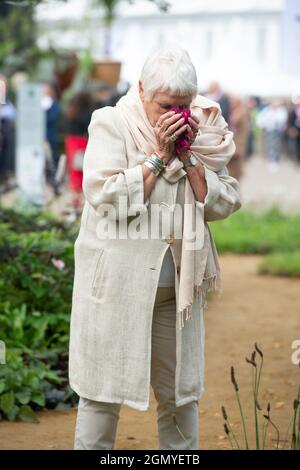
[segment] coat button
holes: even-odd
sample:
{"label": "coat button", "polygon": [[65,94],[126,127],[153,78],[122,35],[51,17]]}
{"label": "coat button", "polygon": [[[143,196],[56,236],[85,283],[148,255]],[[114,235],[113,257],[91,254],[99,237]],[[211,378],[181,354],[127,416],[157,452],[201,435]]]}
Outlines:
{"label": "coat button", "polygon": [[173,235],[170,234],[165,240],[167,243],[172,244],[174,242],[174,238]]}
{"label": "coat button", "polygon": [[180,273],[180,268],[179,265],[176,269],[178,274]]}

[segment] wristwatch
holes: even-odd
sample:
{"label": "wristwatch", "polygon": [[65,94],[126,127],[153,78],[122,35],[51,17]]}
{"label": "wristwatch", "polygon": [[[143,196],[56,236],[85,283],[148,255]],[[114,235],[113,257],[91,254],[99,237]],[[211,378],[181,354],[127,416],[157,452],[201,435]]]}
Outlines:
{"label": "wristwatch", "polygon": [[188,161],[183,163],[183,167],[185,168],[190,166],[193,167],[197,164],[198,160],[197,159],[193,154],[192,152],[190,155],[190,157]]}

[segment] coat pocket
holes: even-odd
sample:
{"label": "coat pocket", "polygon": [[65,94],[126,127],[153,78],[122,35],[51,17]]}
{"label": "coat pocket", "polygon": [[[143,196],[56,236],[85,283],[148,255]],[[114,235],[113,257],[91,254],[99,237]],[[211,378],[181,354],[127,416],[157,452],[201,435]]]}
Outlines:
{"label": "coat pocket", "polygon": [[103,274],[104,248],[100,248],[98,254],[96,264],[93,277],[91,290],[92,296],[97,297],[99,297],[101,292],[102,276]]}

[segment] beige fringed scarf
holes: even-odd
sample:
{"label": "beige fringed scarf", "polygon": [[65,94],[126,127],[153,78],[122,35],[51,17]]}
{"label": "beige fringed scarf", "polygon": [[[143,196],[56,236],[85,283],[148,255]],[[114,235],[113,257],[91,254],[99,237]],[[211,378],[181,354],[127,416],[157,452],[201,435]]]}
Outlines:
{"label": "beige fringed scarf", "polygon": [[[205,295],[212,290],[221,293],[222,289],[218,256],[213,240],[208,241],[205,235],[206,231],[204,225],[204,204],[196,204],[194,193],[187,177],[186,179],[184,199],[183,218],[183,232],[181,254],[181,262],[178,303],[178,310],[180,317],[180,328],[184,327],[183,316],[188,321],[191,317],[195,293],[199,297],[201,306],[206,307]],[[232,132],[228,130],[226,123],[221,115],[220,106],[198,94],[191,104],[192,114],[196,115],[200,122],[206,121],[203,125],[199,125],[199,131],[195,141],[191,148],[194,154],[207,168],[216,172],[228,164],[235,150]],[[145,158],[156,147],[156,139],[154,130],[148,119],[136,86],[132,86],[125,96],[121,97],[116,106],[127,126],[139,150],[145,154]],[[175,183],[186,174],[181,161],[175,156],[160,175],[170,183]],[[196,240],[191,241],[192,230],[197,234]],[[186,210],[187,207],[193,210]]]}

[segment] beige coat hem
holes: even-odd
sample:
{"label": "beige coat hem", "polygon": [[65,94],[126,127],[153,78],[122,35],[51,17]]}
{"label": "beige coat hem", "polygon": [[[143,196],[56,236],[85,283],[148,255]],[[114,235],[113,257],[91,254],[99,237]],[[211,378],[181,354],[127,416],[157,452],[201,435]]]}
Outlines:
{"label": "beige coat hem", "polygon": [[[150,403],[150,389],[149,392],[149,396],[147,402],[138,402],[137,400],[121,399],[117,398],[113,400],[112,398],[107,396],[99,395],[94,396],[80,391],[80,385],[73,383],[71,379],[69,382],[71,387],[77,394],[77,395],[90,400],[102,402],[115,403],[122,405],[125,405],[134,409],[141,411],[148,411]],[[176,403],[176,407],[182,406],[193,401],[201,399],[205,388],[202,388],[199,394],[194,396],[190,396],[180,400]]]}

